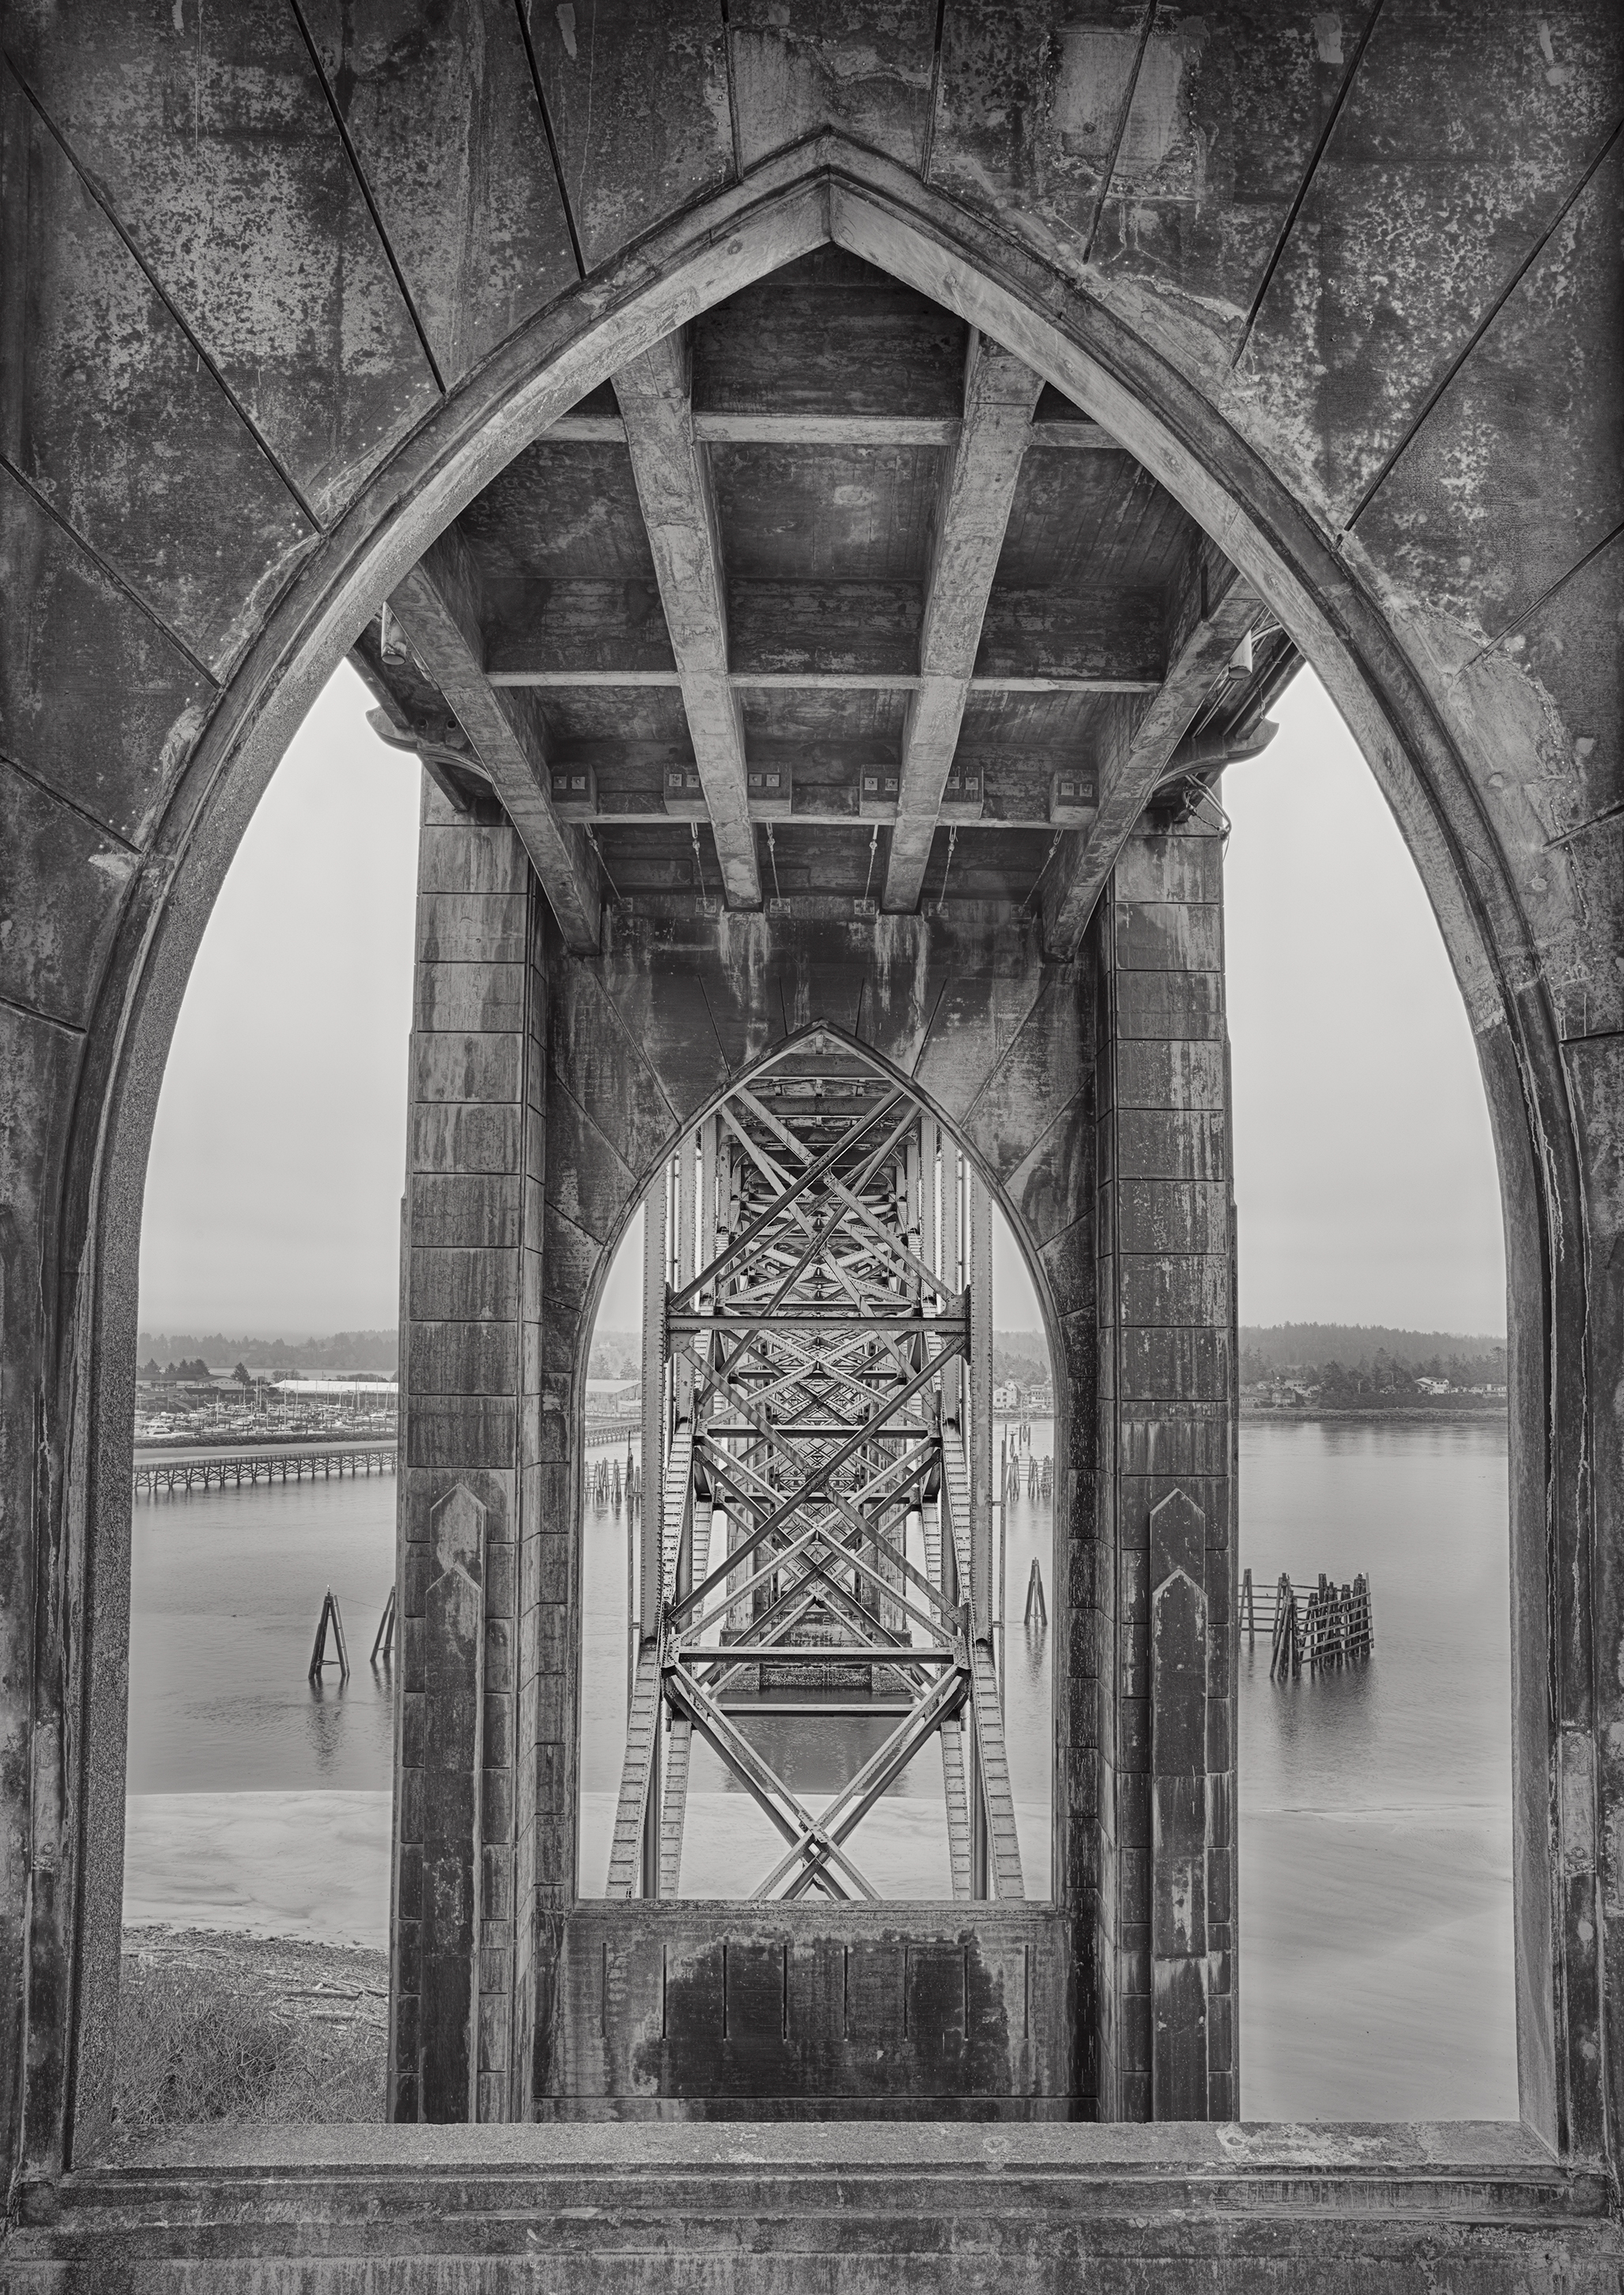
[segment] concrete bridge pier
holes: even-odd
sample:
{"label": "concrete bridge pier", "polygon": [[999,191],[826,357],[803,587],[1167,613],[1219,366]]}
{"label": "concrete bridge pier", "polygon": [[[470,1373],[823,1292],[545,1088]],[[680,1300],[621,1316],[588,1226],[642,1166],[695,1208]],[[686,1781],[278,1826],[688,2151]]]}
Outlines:
{"label": "concrete bridge pier", "polygon": [[[580,1970],[586,1925],[607,1953],[654,1908],[582,1904],[577,1856],[584,1370],[597,1293],[616,1240],[652,1178],[730,1083],[820,1024],[869,1054],[973,1160],[975,1201],[999,1200],[1027,1255],[1050,1330],[1057,1385],[1054,1876],[1031,1875],[1023,1908],[992,1915],[1045,1967],[1044,2029],[977,2056],[975,2095],[943,2053],[932,2073],[943,2110],[1122,2119],[1233,2117],[1238,2098],[1235,2025],[1232,1446],[1235,1338],[1220,842],[1204,824],[1143,828],[1129,840],[1075,960],[1048,959],[1033,923],[1007,911],[860,919],[816,912],[713,916],[632,902],[611,917],[598,956],[564,950],[515,832],[490,810],[461,812],[428,786],[421,833],[404,1295],[405,1466],[399,1505],[404,1668],[397,1782],[390,2103],[397,2119],[491,2120],[647,2107],[650,2097],[583,2092]],[[1173,1505],[1196,1530],[1179,1552],[1202,1609],[1201,1659],[1156,1670],[1151,1622],[1164,1571],[1152,1530]],[[1157,1749],[1179,1745],[1179,1895],[1200,1907],[1179,1987],[1161,1981],[1169,1873],[1157,1844],[1171,1809]],[[807,2060],[773,2109],[813,2112],[852,2103],[863,2083],[849,2063]],[[654,2107],[686,2117],[743,2106],[752,2083],[736,2066],[721,2095],[657,2082]],[[963,1260],[990,1366],[990,1249],[972,1231]],[[690,1911],[681,1949],[701,1950],[696,1925],[739,1939],[765,1908]],[[972,1523],[988,1518],[994,1443],[971,1443]],[[926,2097],[901,2090],[864,2108],[916,2110]],[[899,1937],[928,1915],[911,1903],[890,1917]],[[665,1254],[657,1251],[650,1313],[658,1325]],[[658,1483],[658,1438],[645,1459],[645,1491]],[[959,1914],[975,1950],[976,1907]]]}

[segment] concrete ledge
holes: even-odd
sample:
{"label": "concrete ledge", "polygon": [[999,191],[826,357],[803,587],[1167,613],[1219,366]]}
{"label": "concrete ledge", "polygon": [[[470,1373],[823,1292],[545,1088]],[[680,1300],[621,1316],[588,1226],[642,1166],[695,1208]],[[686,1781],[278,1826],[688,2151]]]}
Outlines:
{"label": "concrete ledge", "polygon": [[1528,2132],[1498,2121],[1407,2126],[835,2126],[756,2124],[202,2130],[144,2145],[26,2196],[24,2218],[0,2253],[0,2285],[11,2295],[42,2290],[196,2288],[280,2291],[458,2291],[655,2289],[852,2291],[1069,2289],[1369,2289],[1372,2295],[1506,2295],[1530,2289],[1575,2295],[1620,2288],[1624,2247],[1604,2174],[1563,2168]]}

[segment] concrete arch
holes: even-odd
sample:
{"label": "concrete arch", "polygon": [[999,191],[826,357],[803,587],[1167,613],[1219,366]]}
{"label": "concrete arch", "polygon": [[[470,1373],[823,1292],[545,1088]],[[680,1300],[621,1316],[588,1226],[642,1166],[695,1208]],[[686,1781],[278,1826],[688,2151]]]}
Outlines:
{"label": "concrete arch", "polygon": [[[28,2093],[27,2155],[45,2175],[61,2156],[78,2093],[102,2093],[118,1925],[109,1888],[122,1785],[102,1758],[122,1725],[121,1629],[127,1555],[128,1392],[141,1196],[164,1058],[192,957],[237,840],[298,718],[375,607],[449,519],[529,439],[629,355],[744,282],[830,238],[917,285],[1006,343],[1116,433],[1249,574],[1326,682],[1393,805],[1439,914],[1481,1049],[1506,1199],[1515,1348],[1520,2021],[1526,2116],[1543,2135],[1585,2155],[1604,2145],[1602,1983],[1595,1875],[1599,1698],[1595,1658],[1595,1413],[1613,1337],[1592,1315],[1587,1220],[1595,1202],[1539,935],[1530,927],[1513,860],[1482,794],[1491,751],[1416,668],[1416,641],[1322,523],[1174,363],[1020,242],[859,144],[821,133],[665,225],[509,339],[411,439],[316,545],[244,658],[169,796],[151,848],[135,870],[76,1076],[51,1231],[44,1415],[65,1462],[38,1527],[43,1556],[66,1555],[86,1589],[86,1672],[68,1669],[60,1789],[61,1842],[35,1865],[64,1879],[30,1899],[29,1986],[40,2057]],[[1546,1806],[1555,1803],[1561,1883],[1553,1870]]]}
{"label": "concrete arch", "polygon": [[[1026,1221],[1006,1190],[1004,1175],[990,1165],[985,1156],[967,1135],[961,1122],[948,1113],[938,1098],[885,1053],[838,1022],[815,1016],[766,1049],[668,1134],[665,1142],[639,1176],[639,1192],[629,1197],[612,1235],[604,1241],[592,1285],[582,1304],[576,1344],[577,1380],[582,1378],[610,1267],[656,1176],[680,1140],[720,1107],[729,1095],[804,1038],[827,1034],[860,1056],[934,1118],[973,1164],[1004,1215],[1032,1282],[1053,1359],[1059,1360],[1060,1314],[1049,1277]],[[1034,1137],[1049,1128],[1062,1112],[1063,1103],[1039,1104],[1032,1128]]]}

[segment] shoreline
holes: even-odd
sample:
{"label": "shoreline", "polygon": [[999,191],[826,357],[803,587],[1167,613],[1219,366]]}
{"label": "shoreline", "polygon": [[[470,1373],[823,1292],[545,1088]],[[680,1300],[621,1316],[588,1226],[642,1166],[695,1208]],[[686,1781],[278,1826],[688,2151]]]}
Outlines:
{"label": "shoreline", "polygon": [[240,1437],[202,1438],[189,1436],[136,1439],[133,1452],[137,1464],[150,1458],[233,1456],[249,1450],[265,1449],[290,1452],[297,1450],[307,1452],[361,1448],[385,1449],[397,1446],[397,1433],[393,1430],[347,1433],[245,1434]]}
{"label": "shoreline", "polygon": [[1254,1423],[1310,1423],[1335,1421],[1378,1424],[1489,1423],[1508,1424],[1508,1410],[1504,1404],[1491,1402],[1485,1405],[1454,1403],[1435,1406],[1414,1404],[1387,1408],[1372,1405],[1345,1408],[1313,1406],[1294,1407],[1251,1405],[1243,1401],[1237,1416],[1241,1421]]}

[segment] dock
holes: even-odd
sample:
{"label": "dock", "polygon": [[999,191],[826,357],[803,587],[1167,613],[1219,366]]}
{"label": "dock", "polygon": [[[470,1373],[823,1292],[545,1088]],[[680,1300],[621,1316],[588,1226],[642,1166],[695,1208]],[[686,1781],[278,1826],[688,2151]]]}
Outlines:
{"label": "dock", "polygon": [[133,1470],[133,1493],[151,1496],[309,1480],[355,1477],[393,1472],[396,1465],[396,1443],[273,1451],[264,1449],[228,1454],[136,1459]]}

